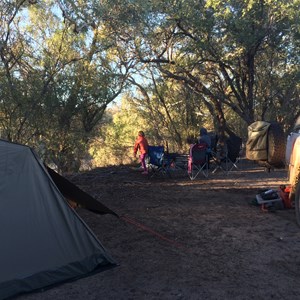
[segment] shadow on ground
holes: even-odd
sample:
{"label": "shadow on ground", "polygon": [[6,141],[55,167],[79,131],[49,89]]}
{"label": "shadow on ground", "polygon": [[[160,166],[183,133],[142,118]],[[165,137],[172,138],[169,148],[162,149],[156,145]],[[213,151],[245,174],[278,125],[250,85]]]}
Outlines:
{"label": "shadow on ground", "polygon": [[280,184],[286,184],[287,175],[285,170],[277,170],[267,173],[256,165],[245,161],[240,163],[239,169],[226,174],[219,172],[212,174],[207,178],[200,177],[192,182],[184,172],[173,173],[171,178],[157,177],[149,178],[132,166],[125,166],[97,169],[87,172],[70,176],[69,179],[120,215],[120,219],[110,215],[100,216],[80,208],[76,211],[90,227],[119,264],[116,268],[99,274],[55,287],[44,292],[24,295],[17,298],[22,300],[51,299],[108,299],[256,299],[299,299],[300,291],[300,229],[296,224],[293,209],[279,210],[274,213],[263,212],[251,203],[258,191],[267,188],[278,188]]}

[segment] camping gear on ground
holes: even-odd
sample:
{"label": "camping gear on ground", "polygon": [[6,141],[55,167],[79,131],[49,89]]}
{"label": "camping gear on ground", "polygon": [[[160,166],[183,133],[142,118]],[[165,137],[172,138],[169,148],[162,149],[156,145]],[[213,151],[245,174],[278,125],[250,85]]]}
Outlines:
{"label": "camping gear on ground", "polygon": [[293,207],[289,197],[289,195],[291,188],[290,186],[280,185],[278,190],[271,189],[262,191],[258,194],[256,195],[254,204],[261,206],[262,210],[270,211],[274,211],[278,209],[288,209]]}
{"label": "camping gear on ground", "polygon": [[278,192],[278,191],[270,189],[262,192],[256,195],[256,204],[260,206],[263,211],[274,211],[278,209],[283,209],[284,207],[283,201]]}
{"label": "camping gear on ground", "polygon": [[273,167],[283,167],[285,159],[285,147],[286,143],[283,130],[279,124],[275,122],[271,122],[257,121],[248,126],[248,139],[246,145],[246,159],[252,160],[259,161],[261,165],[266,166],[269,170]]}
{"label": "camping gear on ground", "polygon": [[208,177],[208,154],[207,149],[208,151],[207,144],[205,143],[198,143],[191,145],[190,148],[188,160],[188,174],[191,180],[194,180],[200,173],[204,175],[204,177]]}
{"label": "camping gear on ground", "polygon": [[66,281],[76,279],[116,266],[115,262],[91,230],[70,206],[56,185],[36,153],[29,147],[0,140],[0,217],[1,223],[0,236],[1,240],[0,271],[0,299],[11,297],[21,293],[33,291]]}

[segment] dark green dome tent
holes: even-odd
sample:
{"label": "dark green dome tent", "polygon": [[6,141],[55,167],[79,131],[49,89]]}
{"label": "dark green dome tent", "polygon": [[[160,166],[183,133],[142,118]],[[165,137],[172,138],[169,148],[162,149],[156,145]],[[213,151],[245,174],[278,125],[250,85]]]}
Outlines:
{"label": "dark green dome tent", "polygon": [[[0,270],[0,299],[11,297],[21,293],[33,291],[66,281],[76,279],[117,265],[91,230],[70,206],[45,167],[33,150],[29,147],[0,140],[0,237],[1,241]],[[93,210],[104,208],[103,213],[114,213],[100,203],[92,206]]]}

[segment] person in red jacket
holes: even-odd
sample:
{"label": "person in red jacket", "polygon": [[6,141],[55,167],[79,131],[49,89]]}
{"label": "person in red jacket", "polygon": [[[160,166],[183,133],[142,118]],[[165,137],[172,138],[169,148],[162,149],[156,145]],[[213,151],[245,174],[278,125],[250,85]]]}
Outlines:
{"label": "person in red jacket", "polygon": [[135,142],[134,149],[134,156],[135,158],[139,149],[140,157],[140,159],[143,170],[143,173],[141,174],[148,174],[148,173],[145,161],[146,156],[148,152],[148,142],[143,131],[139,131],[138,134],[138,136]]}

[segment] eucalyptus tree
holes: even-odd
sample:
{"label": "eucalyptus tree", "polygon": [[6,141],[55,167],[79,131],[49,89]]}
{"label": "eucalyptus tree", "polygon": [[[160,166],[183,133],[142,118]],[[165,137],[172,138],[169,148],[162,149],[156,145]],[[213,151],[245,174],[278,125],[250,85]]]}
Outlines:
{"label": "eucalyptus tree", "polygon": [[78,168],[80,160],[87,153],[88,143],[94,136],[96,127],[100,121],[107,106],[111,102],[119,95],[125,86],[130,67],[119,62],[117,52],[111,46],[107,39],[107,34],[103,26],[95,20],[93,27],[89,27],[79,30],[62,15],[55,1],[50,0],[31,4],[27,1],[20,1],[13,4],[9,2],[3,4],[3,14],[6,18],[1,25],[6,30],[6,34],[2,34],[1,62],[0,79],[2,87],[0,94],[0,112],[2,136],[10,140],[43,146],[45,158],[49,161],[55,162],[60,170],[65,171],[71,168]]}
{"label": "eucalyptus tree", "polygon": [[[133,85],[137,87],[137,94],[130,99],[131,103],[135,103],[136,109],[141,111],[141,115],[148,120],[148,124],[152,127],[151,133],[158,141],[161,140],[172,142],[171,148],[173,145],[178,150],[184,148],[187,140],[198,135],[200,126],[204,126],[213,129],[213,124],[210,116],[196,94],[187,85],[183,85],[175,80],[166,80],[156,75],[152,74],[151,79],[147,79],[147,83],[142,84],[133,79],[130,79]],[[149,73],[154,72],[150,70]]]}
{"label": "eucalyptus tree", "polygon": [[[189,87],[206,107],[220,132],[233,133],[233,129],[226,121],[226,112],[228,108],[247,125],[258,119],[276,118],[282,121],[289,122],[299,114],[299,86],[297,80],[299,73],[299,0],[284,0],[280,1],[262,0],[243,1],[235,0],[172,0],[162,1],[158,0],[146,1],[137,0],[111,1],[95,1],[59,0],[60,6],[69,20],[78,28],[93,26],[94,20],[100,17],[107,31],[111,33],[111,41],[119,49],[126,47],[127,58],[135,62],[138,71],[146,72],[143,65],[159,70],[161,78],[174,80]],[[283,117],[284,112],[292,117]],[[295,108],[292,112],[290,106]]]}
{"label": "eucalyptus tree", "polygon": [[[131,65],[135,70],[128,79],[129,83],[135,86],[143,97],[135,100],[143,114],[153,126],[153,134],[156,139],[165,139],[170,137],[180,146],[182,146],[182,138],[187,135],[190,130],[189,126],[195,127],[195,124],[190,124],[189,120],[193,120],[196,113],[193,109],[191,103],[184,101],[179,101],[173,97],[172,86],[179,86],[178,82],[171,81],[167,82],[157,71],[157,65],[152,64],[156,62],[162,63],[162,58],[150,61],[145,55],[145,52],[151,54],[149,46],[150,36],[158,27],[160,22],[160,15],[156,15],[156,11],[163,2],[145,1],[87,1],[83,2],[79,1],[69,1],[62,0],[58,3],[65,17],[75,28],[82,30],[87,27],[93,27],[96,19],[101,18],[103,25],[109,34],[108,39],[118,52],[120,58],[124,65]],[[190,87],[186,86],[183,90],[187,91],[189,98],[193,98]],[[186,108],[187,114],[182,113],[182,105]],[[187,97],[187,95],[182,94],[181,97]],[[185,114],[185,120],[181,120]],[[185,126],[180,122],[186,122]],[[169,63],[167,59],[163,62]]]}
{"label": "eucalyptus tree", "polygon": [[[129,71],[130,67],[120,64],[116,55],[106,39],[106,35],[105,31],[101,25],[95,22],[91,30],[89,28],[79,31],[65,19],[68,36],[66,37],[61,36],[66,48],[62,57],[67,60],[62,71],[56,73],[54,79],[54,88],[51,93],[58,104],[52,115],[56,125],[57,130],[62,138],[55,143],[56,132],[52,130],[47,148],[53,150],[51,154],[51,159],[55,158],[55,163],[65,169],[71,165],[70,161],[80,162],[78,158],[83,158],[79,154],[87,153],[89,142],[95,135],[95,129],[99,123],[108,104],[114,100],[121,92],[125,86],[125,81]],[[54,53],[50,52],[49,58],[57,56]],[[69,45],[65,42],[67,38],[71,41]],[[59,45],[55,45],[54,49],[59,49]],[[49,102],[53,105],[53,100]]]}
{"label": "eucalyptus tree", "polygon": [[[27,64],[22,62],[28,42],[21,33],[21,24],[23,20],[21,14],[23,7],[28,7],[32,1],[18,1],[14,2],[5,0],[0,2],[0,90],[0,125],[1,135],[11,140],[16,140],[21,137],[24,132],[30,133],[32,130],[27,122],[31,115],[30,111],[34,108],[34,104],[29,103],[27,95],[29,93],[25,86],[27,81],[21,79],[24,74],[26,75],[30,68]],[[21,112],[24,107],[25,102],[31,109],[22,114]]]}
{"label": "eucalyptus tree", "polygon": [[[293,91],[291,97],[281,105],[293,103],[299,114],[299,86],[296,79],[299,74],[297,44],[295,38],[299,28],[292,28],[297,19],[290,17],[290,10],[299,11],[299,3],[295,1],[192,1],[175,1],[162,6],[159,26],[147,36],[147,52],[140,50],[146,46],[138,48],[142,62],[157,62],[157,67],[165,77],[175,79],[189,86],[200,96],[199,100],[204,102],[211,114],[216,120],[221,131],[232,132],[225,122],[224,107],[228,107],[249,125],[255,120],[265,118],[266,114],[265,107],[270,107],[269,103],[280,102],[279,96],[285,93],[284,85],[286,74],[295,79],[289,82],[289,90]],[[291,115],[296,111],[289,111]]]}

